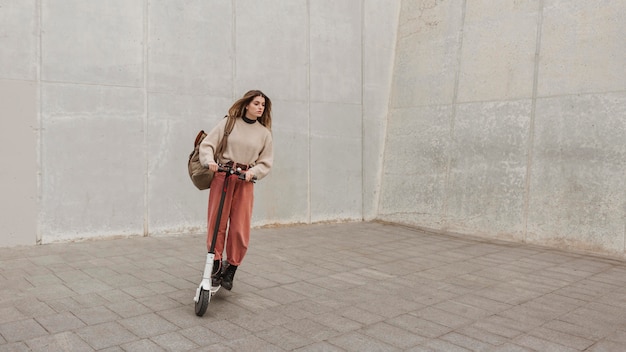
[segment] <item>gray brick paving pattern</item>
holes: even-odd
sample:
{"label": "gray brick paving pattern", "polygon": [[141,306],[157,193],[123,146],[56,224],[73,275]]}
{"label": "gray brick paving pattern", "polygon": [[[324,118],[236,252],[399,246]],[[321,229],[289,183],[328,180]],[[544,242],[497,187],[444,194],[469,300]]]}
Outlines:
{"label": "gray brick paving pattern", "polygon": [[426,351],[626,351],[626,263],[622,261],[526,245],[425,233],[405,226],[366,222],[358,223],[309,225],[254,229],[248,256],[238,271],[232,292],[222,290],[213,298],[204,317],[195,317],[193,299],[205,261],[205,238],[201,235],[155,236],[0,249],[0,351]]}

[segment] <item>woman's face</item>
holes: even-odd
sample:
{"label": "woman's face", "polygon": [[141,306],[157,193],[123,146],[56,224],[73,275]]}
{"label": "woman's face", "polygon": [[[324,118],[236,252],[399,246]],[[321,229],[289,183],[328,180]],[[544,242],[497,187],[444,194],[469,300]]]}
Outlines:
{"label": "woman's face", "polygon": [[252,119],[256,119],[262,116],[265,108],[265,98],[261,96],[257,96],[247,105],[246,110],[246,117]]}

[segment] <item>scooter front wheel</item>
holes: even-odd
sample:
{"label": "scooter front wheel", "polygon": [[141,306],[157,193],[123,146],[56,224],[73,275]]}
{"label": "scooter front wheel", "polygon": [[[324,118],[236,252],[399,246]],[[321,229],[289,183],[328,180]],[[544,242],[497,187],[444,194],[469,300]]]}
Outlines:
{"label": "scooter front wheel", "polygon": [[195,313],[197,316],[202,317],[205,313],[208,307],[211,294],[211,292],[202,288],[200,288],[199,296],[197,302],[195,302]]}

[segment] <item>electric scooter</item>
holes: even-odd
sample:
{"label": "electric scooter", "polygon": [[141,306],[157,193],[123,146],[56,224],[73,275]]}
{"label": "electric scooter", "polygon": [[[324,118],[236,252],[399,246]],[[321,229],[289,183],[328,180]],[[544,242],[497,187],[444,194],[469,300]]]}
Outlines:
{"label": "electric scooter", "polygon": [[[194,298],[195,306],[195,314],[200,317],[204,315],[210,302],[211,297],[217,293],[221,286],[220,284],[213,286],[212,274],[215,254],[215,246],[221,218],[225,198],[229,181],[231,175],[237,175],[239,180],[245,180],[245,175],[240,168],[233,169],[231,167],[220,165],[217,172],[225,172],[226,174],[218,209],[217,217],[214,228],[210,249],[207,255],[202,281],[196,291],[196,294]],[[251,182],[255,183],[255,178]]]}

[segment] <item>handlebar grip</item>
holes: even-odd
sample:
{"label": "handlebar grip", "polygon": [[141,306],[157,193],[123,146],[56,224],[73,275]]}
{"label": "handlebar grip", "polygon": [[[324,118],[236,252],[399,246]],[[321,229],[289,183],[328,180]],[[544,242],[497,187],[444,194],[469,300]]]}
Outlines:
{"label": "handlebar grip", "polygon": [[[240,180],[244,180],[246,179],[245,174],[246,173],[240,173],[239,172],[238,177]],[[252,176],[254,177],[248,182],[254,183],[257,179],[257,177],[256,176]]]}

